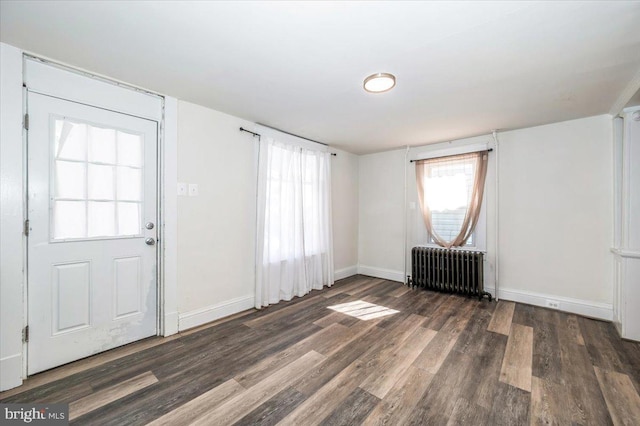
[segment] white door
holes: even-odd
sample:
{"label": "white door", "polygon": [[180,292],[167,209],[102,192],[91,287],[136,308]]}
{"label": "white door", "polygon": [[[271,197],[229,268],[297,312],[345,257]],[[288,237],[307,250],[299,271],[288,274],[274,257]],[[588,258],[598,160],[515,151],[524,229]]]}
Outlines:
{"label": "white door", "polygon": [[30,229],[28,239],[28,374],[35,373],[156,334],[157,302],[156,243],[157,203],[157,122],[28,91],[28,217]]}

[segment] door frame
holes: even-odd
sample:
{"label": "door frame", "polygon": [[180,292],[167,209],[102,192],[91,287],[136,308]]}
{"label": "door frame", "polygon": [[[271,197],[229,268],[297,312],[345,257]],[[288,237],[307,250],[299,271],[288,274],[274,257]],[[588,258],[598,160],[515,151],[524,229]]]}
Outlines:
{"label": "door frame", "polygon": [[[20,386],[27,375],[27,356],[28,344],[23,338],[23,329],[28,325],[27,238],[21,225],[18,232],[14,225],[25,223],[27,211],[27,133],[22,121],[27,112],[26,61],[34,61],[73,74],[76,78],[87,78],[95,87],[119,88],[124,96],[141,96],[145,95],[155,99],[159,104],[157,117],[142,116],[158,122],[158,153],[157,158],[158,204],[157,295],[157,336],[167,336],[178,333],[177,290],[177,194],[175,189],[177,181],[177,99],[92,73],[18,49],[2,43],[3,99],[2,164],[15,164],[3,176],[2,199],[2,233],[5,246],[13,249],[0,251],[0,266],[3,270],[2,296],[4,300],[2,305],[22,306],[22,309],[15,309],[3,318],[0,328],[2,335],[2,345],[8,344],[11,353],[0,353],[0,372],[3,376],[0,385],[0,391]],[[10,183],[22,182],[20,204],[17,196],[8,197]],[[92,103],[92,105],[136,116],[131,112]],[[76,102],[88,103],[74,95],[63,98]],[[15,144],[19,128],[22,144],[19,149]],[[5,67],[6,58],[11,65]],[[20,248],[20,255],[15,254]],[[20,378],[16,373],[19,369]]]}

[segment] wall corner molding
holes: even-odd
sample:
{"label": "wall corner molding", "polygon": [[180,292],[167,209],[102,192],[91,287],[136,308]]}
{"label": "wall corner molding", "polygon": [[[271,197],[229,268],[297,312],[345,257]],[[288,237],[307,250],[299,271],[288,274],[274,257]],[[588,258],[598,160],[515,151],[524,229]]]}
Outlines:
{"label": "wall corner molding", "polygon": [[179,314],[178,323],[178,331],[182,332],[188,329],[196,327],[237,313],[254,308],[254,294],[236,298],[220,303],[203,308]]}
{"label": "wall corner molding", "polygon": [[403,271],[392,270],[390,269],[380,268],[364,265],[359,264],[357,267],[357,273],[362,275],[371,276],[377,278],[404,283],[405,279]]}
{"label": "wall corner molding", "polygon": [[[610,303],[604,303],[571,298],[516,289],[500,287],[498,291],[499,300],[503,300],[510,301],[542,307],[546,307],[546,300],[553,300],[559,302],[559,310],[564,312],[576,314],[587,317],[608,321],[613,321],[613,305]],[[485,290],[495,296],[495,288],[485,288]]]}
{"label": "wall corner molding", "polygon": [[22,375],[23,366],[22,361],[22,354],[19,353],[0,359],[0,391],[4,391],[21,386],[23,382]]}
{"label": "wall corner molding", "polygon": [[358,267],[357,265],[353,265],[351,266],[339,269],[334,271],[334,280],[337,281],[358,274]]}

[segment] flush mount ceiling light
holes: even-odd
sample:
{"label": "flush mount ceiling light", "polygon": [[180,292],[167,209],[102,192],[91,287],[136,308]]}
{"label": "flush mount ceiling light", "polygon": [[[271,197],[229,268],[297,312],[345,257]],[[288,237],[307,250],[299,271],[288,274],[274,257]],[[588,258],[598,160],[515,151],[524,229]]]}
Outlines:
{"label": "flush mount ceiling light", "polygon": [[385,92],[391,90],[395,86],[396,82],[395,76],[389,73],[376,73],[365,78],[364,83],[364,89],[369,92],[374,93],[380,93]]}

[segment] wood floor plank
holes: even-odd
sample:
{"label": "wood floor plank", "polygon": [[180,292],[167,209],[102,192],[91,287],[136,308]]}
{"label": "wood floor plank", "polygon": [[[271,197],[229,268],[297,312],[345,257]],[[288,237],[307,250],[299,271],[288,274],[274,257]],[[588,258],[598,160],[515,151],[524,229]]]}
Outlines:
{"label": "wood floor plank", "polygon": [[10,397],[53,382],[91,369],[115,360],[117,360],[159,345],[163,345],[171,341],[178,339],[181,335],[174,335],[169,337],[153,337],[136,342],[95,355],[78,361],[31,376],[25,380],[21,386],[7,391],[0,392],[0,401]]}
{"label": "wood floor plank", "polygon": [[363,425],[371,426],[376,425],[399,425],[403,424],[413,411],[429,386],[434,375],[427,372],[414,366],[410,366],[398,379],[392,388],[386,395],[382,401],[374,408],[367,418],[363,421]]}
{"label": "wood floor plank", "polygon": [[566,325],[574,342],[580,345],[584,346],[585,344],[584,339],[580,330],[580,327],[578,322],[578,318],[574,315],[567,315],[566,321]]}
{"label": "wood floor plank", "polygon": [[227,381],[170,412],[149,423],[149,426],[170,426],[178,424],[188,424],[190,423],[208,411],[218,406],[239,393],[246,390],[233,379]]}
{"label": "wood floor plank", "polygon": [[413,365],[426,371],[432,374],[436,374],[455,345],[457,340],[458,335],[452,335],[448,333],[437,333],[430,341],[425,348],[414,361]]}
{"label": "wood floor plank", "polygon": [[364,390],[381,399],[386,396],[400,376],[408,369],[419,354],[423,351],[425,347],[434,337],[437,333],[436,331],[419,327],[409,336],[406,340],[380,367],[380,369],[369,376],[360,386]]}
{"label": "wood floor plank", "polygon": [[542,379],[535,376],[532,377],[531,405],[531,425],[556,425],[571,424],[571,413],[566,410],[569,405],[569,399],[565,388],[554,381]]}
{"label": "wood floor plank", "polygon": [[483,407],[474,404],[464,398],[458,398],[455,405],[452,413],[447,423],[447,426],[462,425],[482,425],[487,424],[489,414],[488,410]]}
{"label": "wood floor plank", "polygon": [[213,419],[219,424],[231,424],[241,419],[247,413],[252,411],[273,396],[288,387],[290,383],[306,372],[311,368],[326,358],[322,355],[312,350],[289,365],[278,370],[262,381],[251,388],[237,395],[211,411],[205,413],[193,422],[192,425],[210,425]]}
{"label": "wood floor plank", "polygon": [[306,399],[306,396],[297,391],[291,387],[288,387],[276,395],[259,406],[234,424],[234,426],[268,426],[276,424]]}
{"label": "wood floor plank", "polygon": [[158,382],[157,378],[151,372],[147,372],[121,383],[94,393],[86,396],[78,400],[71,402],[69,406],[69,420],[73,420],[87,413],[133,393],[148,386],[150,386]]}
{"label": "wood floor plank", "polygon": [[[294,345],[269,357],[264,359],[247,370],[236,376],[235,379],[238,383],[246,388],[253,386],[277,370],[289,364],[308,352],[322,347],[322,351],[336,341],[342,341],[348,330],[345,326],[335,323],[319,331],[302,340]],[[331,353],[325,353],[319,352],[326,356]]]}
{"label": "wood floor plank", "polygon": [[498,382],[496,385],[496,390],[493,404],[489,412],[489,418],[486,423],[489,425],[524,425],[530,423],[530,405],[531,397],[530,393],[513,386]]}
{"label": "wood floor plank", "polygon": [[560,381],[562,376],[561,371],[562,366],[561,359],[561,348],[557,330],[557,324],[562,321],[560,313],[547,310],[539,310],[534,317],[533,338],[532,374],[540,378],[551,380]]}
{"label": "wood floor plank", "polygon": [[350,395],[326,418],[320,424],[324,426],[343,425],[356,425],[361,423],[378,403],[379,399],[359,387],[354,389]]}
{"label": "wood floor plank", "polygon": [[509,335],[514,312],[515,310],[515,303],[507,301],[500,300],[497,305],[490,323],[487,329],[489,331],[506,335]]}
{"label": "wood floor plank", "polygon": [[533,340],[533,328],[516,324],[512,324],[502,365],[500,376],[500,381],[529,392],[531,391]]}
{"label": "wood floor plank", "polygon": [[396,298],[401,296],[411,291],[411,287],[404,285],[401,286],[389,293],[389,295]]}
{"label": "wood floor plank", "polygon": [[571,339],[571,335],[568,329],[559,328],[558,330],[561,353],[562,370],[561,381],[568,399],[565,409],[570,416],[573,424],[586,424],[609,425],[613,424],[603,395],[600,389],[586,346],[575,344]]}
{"label": "wood floor plank", "polygon": [[627,375],[613,371],[608,371],[594,366],[595,373],[613,421],[614,425],[640,425],[640,398],[631,380]]}

